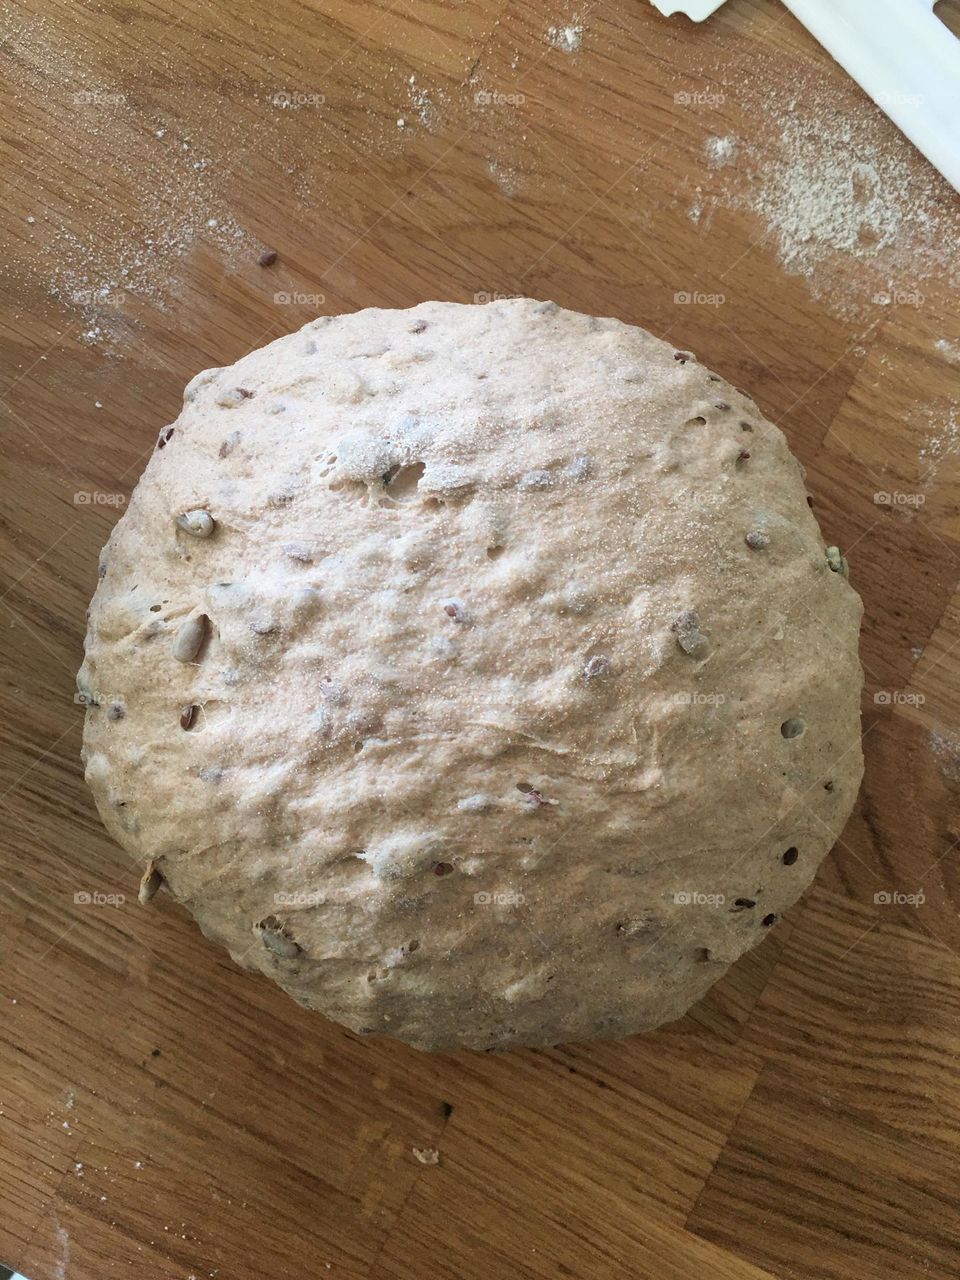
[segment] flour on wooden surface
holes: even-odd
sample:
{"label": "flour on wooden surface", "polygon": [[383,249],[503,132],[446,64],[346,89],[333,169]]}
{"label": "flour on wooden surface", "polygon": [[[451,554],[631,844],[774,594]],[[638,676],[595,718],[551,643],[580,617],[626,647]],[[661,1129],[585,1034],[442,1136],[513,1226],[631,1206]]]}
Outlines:
{"label": "flour on wooden surface", "polygon": [[[188,129],[139,111],[133,95],[93,77],[82,51],[71,49],[49,19],[39,18],[20,24],[10,42],[17,54],[10,80],[18,100],[26,104],[51,99],[69,116],[72,133],[65,155],[79,153],[85,160],[79,177],[71,171],[71,184],[78,187],[76,202],[66,204],[62,188],[54,184],[39,192],[27,218],[27,269],[42,276],[49,296],[76,311],[82,323],[76,335],[80,341],[108,350],[127,332],[134,302],[166,307],[179,292],[174,264],[196,248],[208,247],[229,265],[252,252],[247,232],[231,209],[234,160],[250,147],[252,140],[227,118],[216,121],[216,132],[201,144]],[[181,117],[183,102],[172,102],[171,116]],[[105,199],[89,198],[89,191],[103,191]]]}
{"label": "flour on wooden surface", "polygon": [[548,29],[547,36],[549,43],[554,47],[568,53],[576,52],[581,46],[583,37],[583,25],[575,20],[572,24],[560,26],[552,26]]}
{"label": "flour on wooden surface", "polygon": [[960,782],[960,734],[948,732],[930,732],[928,738],[929,744],[932,752],[937,761],[940,773],[949,782]]}
{"label": "flour on wooden surface", "polygon": [[698,226],[707,201],[755,215],[765,230],[763,253],[772,249],[785,273],[805,279],[813,296],[838,317],[859,318],[886,300],[899,305],[923,306],[925,281],[957,279],[957,259],[949,250],[960,238],[960,213],[954,200],[945,198],[944,182],[926,162],[918,163],[911,145],[851,81],[848,97],[825,83],[816,68],[787,92],[780,81],[781,67],[758,55],[742,71],[738,99],[758,126],[748,137],[714,134],[704,139],[705,173],[688,208],[688,217]]}
{"label": "flour on wooden surface", "polygon": [[55,1228],[55,1239],[57,1256],[54,1262],[54,1269],[53,1274],[56,1280],[68,1280],[68,1269],[70,1258],[70,1237],[67,1230],[57,1224]]}
{"label": "flour on wooden surface", "polygon": [[925,422],[924,443],[919,452],[919,459],[923,467],[922,481],[928,485],[934,481],[942,465],[950,459],[960,454],[960,411],[955,408],[938,414],[933,408],[926,408],[924,412]]}
{"label": "flour on wooden surface", "polygon": [[428,90],[418,81],[416,75],[410,74],[408,81],[408,96],[412,109],[415,111],[421,125],[430,130],[437,122],[438,106],[442,101],[444,96],[440,90],[435,88]]}
{"label": "flour on wooden surface", "polygon": [[716,136],[708,138],[705,144],[705,149],[708,159],[708,163],[711,168],[722,168],[732,163],[736,157],[740,141],[732,135],[720,137]]}
{"label": "flour on wooden surface", "polygon": [[782,158],[764,175],[753,205],[777,237],[780,260],[787,270],[811,276],[829,253],[840,251],[866,258],[895,243],[904,223],[907,200],[901,187],[899,166],[877,149],[856,144],[852,123],[841,119],[824,128],[824,121],[796,117],[783,121]]}

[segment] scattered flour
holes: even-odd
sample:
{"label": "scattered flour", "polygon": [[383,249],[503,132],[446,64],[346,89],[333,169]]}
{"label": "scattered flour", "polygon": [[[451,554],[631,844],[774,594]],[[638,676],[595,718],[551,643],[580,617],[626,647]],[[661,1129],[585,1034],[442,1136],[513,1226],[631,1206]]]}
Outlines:
{"label": "scattered flour", "polygon": [[874,253],[895,243],[903,221],[902,203],[880,156],[860,153],[852,144],[852,126],[841,123],[833,139],[824,139],[814,121],[795,119],[784,122],[784,161],[775,167],[757,195],[756,207],[778,239],[781,262],[787,270],[810,276],[829,252]]}
{"label": "scattered flour", "polygon": [[923,483],[929,486],[935,479],[942,464],[960,453],[960,409],[954,408],[939,415],[932,409],[925,410],[925,442],[919,452],[919,460],[924,466]]}
{"label": "scattered flour", "polygon": [[[245,155],[270,155],[299,205],[330,202],[323,164],[324,143],[339,109],[335,100],[264,81],[253,86],[251,112],[208,113],[197,96],[186,92],[161,112],[144,112],[115,85],[93,83],[79,51],[72,49],[50,17],[39,17],[17,35],[11,78],[18,97],[34,103],[52,95],[62,103],[81,90],[87,100],[71,109],[70,144],[63,153],[91,156],[88,184],[76,206],[57,202],[55,181],[46,207],[24,207],[26,263],[0,264],[0,272],[40,271],[53,297],[80,312],[82,341],[108,351],[126,337],[136,300],[162,309],[177,301],[190,279],[177,265],[196,250],[213,251],[228,268],[247,265],[258,250],[238,208]],[[717,210],[726,207],[755,213],[786,272],[805,278],[811,293],[837,314],[865,314],[878,290],[921,293],[924,279],[957,277],[949,248],[960,236],[960,212],[932,170],[914,163],[909,144],[851,82],[846,93],[815,64],[785,85],[779,58],[751,52],[738,67],[737,101],[756,126],[739,136],[719,131],[730,123],[721,116],[705,143],[704,174],[685,215],[705,235]],[[401,155],[422,129],[482,133],[489,171],[507,197],[534,181],[541,163],[550,164],[534,133],[527,139],[522,109],[478,110],[474,71],[461,83],[404,66],[360,72],[356,96],[361,122],[353,127],[358,148],[387,155]],[[545,30],[548,45],[570,56],[582,48],[586,27],[582,9]],[[110,192],[99,221],[80,216],[80,207],[94,207],[99,190]],[[960,346],[944,339],[937,347],[952,363],[960,363]],[[307,155],[299,124],[316,119]],[[157,68],[176,80],[176,54]],[[514,86],[510,78],[492,88],[509,95]],[[522,60],[518,51],[506,55],[514,71]],[[684,85],[697,67],[683,65]]]}
{"label": "scattered flour", "polygon": [[518,194],[522,185],[522,176],[516,171],[507,167],[495,159],[487,161],[487,169],[504,195],[508,198],[512,198]]}
{"label": "scattered flour", "polygon": [[436,90],[429,92],[418,84],[416,76],[411,74],[408,80],[408,95],[410,103],[422,126],[429,129],[435,124],[437,111],[436,99],[442,99],[443,95]]}
{"label": "scattered flour", "polygon": [[549,27],[547,34],[547,38],[550,44],[554,47],[568,53],[573,53],[581,47],[583,35],[583,26],[575,21],[575,24],[558,27]]}
{"label": "scattered flour", "polygon": [[950,782],[960,782],[960,734],[929,732],[929,744],[938,764],[941,775]]}
{"label": "scattered flour", "polygon": [[55,1230],[55,1237],[57,1256],[54,1262],[54,1269],[53,1274],[56,1280],[68,1280],[68,1269],[70,1257],[70,1237],[68,1232],[57,1223]]}
{"label": "scattered flour", "polygon": [[[913,163],[912,147],[874,105],[863,100],[851,81],[848,97],[810,72],[809,80],[786,91],[763,62],[744,71],[743,105],[755,118],[776,121],[776,128],[762,129],[748,141],[730,136],[709,137],[705,145],[708,173],[713,171],[711,191],[714,201],[755,214],[764,225],[784,271],[805,278],[812,294],[838,316],[863,316],[886,297],[901,305],[923,305],[923,282],[945,279],[956,286],[957,258],[947,248],[960,240],[960,208],[945,196],[943,181],[930,166]],[[699,189],[696,204],[704,204]]]}
{"label": "scattered flour", "polygon": [[[795,64],[786,82],[781,57],[760,47],[745,51],[737,63],[736,94],[738,114],[748,117],[752,126],[735,136],[723,132],[732,122],[719,92],[707,127],[703,169],[684,192],[691,205],[690,220],[705,232],[704,210],[711,206],[753,214],[758,224],[754,239],[757,252],[774,253],[785,273],[798,276],[825,310],[844,320],[862,323],[876,318],[877,295],[883,290],[898,306],[924,306],[926,293],[960,288],[960,257],[953,249],[960,240],[960,206],[945,182],[850,78],[827,76],[817,60]],[[695,48],[673,76],[674,83],[687,94],[693,74],[707,87],[717,83],[716,58]],[[732,136],[736,163],[717,164]]]}
{"label": "scattered flour", "polygon": [[[185,260],[201,252],[215,257],[226,270],[248,271],[263,247],[247,225],[249,157],[268,157],[279,180],[287,184],[291,205],[302,208],[331,202],[326,154],[336,155],[335,120],[342,127],[342,108],[357,108],[351,131],[358,151],[400,156],[421,131],[473,132],[483,138],[490,173],[506,196],[514,195],[536,170],[537,150],[523,133],[522,95],[499,110],[478,108],[474,76],[448,78],[414,67],[383,67],[374,59],[358,67],[352,100],[344,103],[307,85],[250,76],[248,109],[210,113],[204,97],[183,83],[176,49],[157,51],[153,72],[171,87],[160,108],[151,109],[124,83],[102,83],[90,73],[94,62],[68,39],[57,16],[40,15],[11,35],[11,87],[17,101],[28,104],[52,100],[70,123],[61,159],[48,175],[40,206],[36,192],[20,210],[23,241],[0,267],[0,275],[12,280],[24,273],[39,279],[50,299],[74,312],[73,339],[107,354],[124,351],[144,306],[164,311],[176,305],[195,280]],[[585,28],[577,15],[550,29],[549,40],[567,54],[576,52]],[[69,158],[81,153],[89,160],[78,176]],[[10,0],[0,0],[0,12],[13,17]],[[510,79],[493,90],[510,95]]]}
{"label": "scattered flour", "polygon": [[717,203],[713,196],[706,196],[702,186],[698,185],[695,190],[692,201],[687,211],[687,216],[691,222],[705,231],[709,229],[713,221]]}
{"label": "scattered flour", "polygon": [[[277,155],[283,152],[283,116],[266,102],[253,127],[228,112],[206,113],[201,96],[187,93],[169,101],[170,121],[139,110],[135,95],[123,92],[124,85],[99,83],[90,76],[82,51],[64,40],[62,28],[47,16],[19,25],[8,41],[13,51],[9,81],[17,102],[34,103],[50,100],[68,122],[69,135],[61,154],[62,182],[55,167],[43,187],[44,207],[25,210],[24,256],[0,265],[3,274],[25,271],[41,276],[49,296],[74,311],[82,322],[78,339],[108,352],[126,338],[138,302],[164,309],[180,296],[183,279],[176,263],[199,247],[215,253],[228,268],[255,258],[255,247],[235,210],[237,169],[251,150]],[[84,156],[83,169],[75,170],[71,157]],[[168,69],[173,77],[175,55],[170,53]]]}
{"label": "scattered flour", "polygon": [[939,339],[935,344],[937,351],[951,364],[956,365],[960,365],[960,343],[950,341],[946,339]]}
{"label": "scattered flour", "polygon": [[[228,265],[254,254],[246,230],[231,214],[216,186],[212,159],[194,160],[190,143],[147,142],[141,130],[136,143],[128,141],[135,126],[129,121],[109,123],[100,117],[95,127],[95,154],[109,144],[112,155],[95,163],[96,177],[106,185],[118,184],[126,187],[133,205],[125,217],[105,206],[100,220],[79,220],[67,212],[44,219],[44,230],[34,241],[35,263],[47,273],[49,295],[77,310],[83,322],[79,340],[109,350],[125,332],[132,302],[146,302],[164,310],[176,296],[175,262],[203,244],[218,251]],[[143,182],[144,171],[155,175],[151,182]],[[118,141],[106,143],[111,134]]]}
{"label": "scattered flour", "polygon": [[732,163],[736,157],[738,149],[738,141],[732,134],[722,137],[714,136],[707,139],[705,146],[709,167],[715,169],[722,168]]}

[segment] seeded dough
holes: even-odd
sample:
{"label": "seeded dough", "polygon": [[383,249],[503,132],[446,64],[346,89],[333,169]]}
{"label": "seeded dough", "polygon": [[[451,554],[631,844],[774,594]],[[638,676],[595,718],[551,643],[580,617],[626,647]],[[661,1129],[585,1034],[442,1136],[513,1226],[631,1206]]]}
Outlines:
{"label": "seeded dough", "polygon": [[383,1032],[425,1049],[510,1047],[625,1035],[678,1017],[797,900],[846,822],[861,779],[858,637],[861,606],[838,550],[825,548],[794,457],[751,399],[644,330],[527,299],[476,306],[439,303],[320,319],[229,366],[193,378],[104,553],[79,684],[86,702],[85,771],[107,829],[141,864],[144,901],[163,884],[239,964],[265,972],[299,1001],[361,1033]]}

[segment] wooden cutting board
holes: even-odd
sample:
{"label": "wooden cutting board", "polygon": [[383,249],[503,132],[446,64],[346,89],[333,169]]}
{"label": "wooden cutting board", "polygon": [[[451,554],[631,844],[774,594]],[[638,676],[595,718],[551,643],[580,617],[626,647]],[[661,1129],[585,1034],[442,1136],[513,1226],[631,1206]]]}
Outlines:
{"label": "wooden cutting board", "polygon": [[[35,1280],[253,1280],[627,1277],[724,1280],[955,1277],[960,1266],[956,1168],[960,1148],[960,811],[960,728],[958,199],[774,0],[732,0],[704,27],[659,17],[643,0],[347,3],[277,0],[261,8],[203,0],[28,0],[3,10],[2,425],[4,458],[0,979],[0,1258]],[[81,778],[74,684],[98,554],[186,380],[321,314],[437,298],[481,303],[494,295],[527,294],[645,325],[752,392],[800,456],[827,541],[843,546],[864,603],[866,781],[856,812],[811,893],[686,1019],[649,1037],[542,1052],[428,1057],[394,1044],[359,1040],[233,966],[163,894],[148,911],[136,905],[136,875],[102,831]]]}

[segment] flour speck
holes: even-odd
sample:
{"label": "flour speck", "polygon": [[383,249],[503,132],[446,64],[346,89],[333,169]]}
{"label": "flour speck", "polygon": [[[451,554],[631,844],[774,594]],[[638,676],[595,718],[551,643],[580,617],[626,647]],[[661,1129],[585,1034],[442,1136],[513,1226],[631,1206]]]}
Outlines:
{"label": "flour speck", "polygon": [[736,157],[738,149],[738,140],[731,135],[720,137],[714,136],[707,139],[705,146],[709,167],[716,169],[722,168],[733,163]]}
{"label": "flour speck", "polygon": [[946,732],[942,733],[930,732],[928,738],[930,748],[937,762],[939,771],[946,780],[952,782],[960,782],[960,734]]}
{"label": "flour speck", "polygon": [[923,483],[929,485],[934,481],[943,463],[960,453],[960,409],[954,408],[941,414],[936,413],[931,407],[923,410],[924,421],[925,441],[919,452],[919,460],[924,466]]}
{"label": "flour speck", "polygon": [[568,53],[573,53],[581,47],[583,36],[583,26],[578,23],[568,25],[549,28],[547,34],[548,41],[553,47]]}

